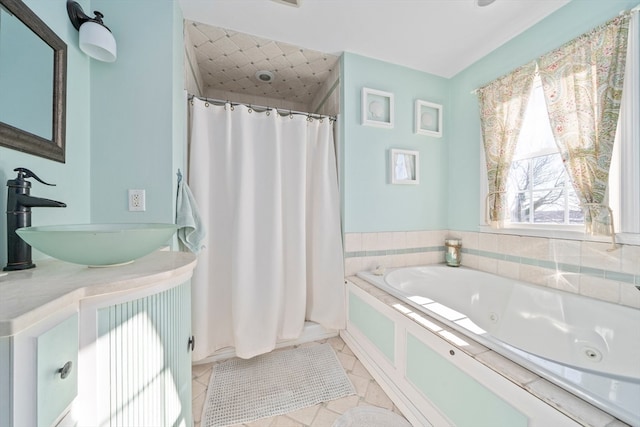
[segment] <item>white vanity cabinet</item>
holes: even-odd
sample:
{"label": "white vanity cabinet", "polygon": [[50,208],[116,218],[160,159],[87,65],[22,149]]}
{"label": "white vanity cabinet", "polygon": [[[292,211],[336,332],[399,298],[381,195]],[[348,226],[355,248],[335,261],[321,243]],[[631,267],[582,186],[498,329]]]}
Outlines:
{"label": "white vanity cabinet", "polygon": [[0,427],[51,426],[189,426],[193,425],[191,401],[191,289],[190,280],[197,260],[193,254],[159,251],[127,265],[107,268],[89,268],[53,260],[41,261],[34,270],[12,272],[0,278]]}
{"label": "white vanity cabinet", "polygon": [[0,338],[0,370],[3,374],[0,378],[0,415],[0,426],[41,426],[46,427],[57,424],[68,412],[78,392],[78,313],[72,308],[57,313],[37,323],[31,327],[13,336]]}
{"label": "white vanity cabinet", "polygon": [[191,387],[191,300],[189,281],[159,292],[150,293],[146,292],[87,300],[82,302],[80,312],[83,331],[81,345],[83,349],[80,362],[82,375],[79,414],[80,425],[107,426],[192,426]]}

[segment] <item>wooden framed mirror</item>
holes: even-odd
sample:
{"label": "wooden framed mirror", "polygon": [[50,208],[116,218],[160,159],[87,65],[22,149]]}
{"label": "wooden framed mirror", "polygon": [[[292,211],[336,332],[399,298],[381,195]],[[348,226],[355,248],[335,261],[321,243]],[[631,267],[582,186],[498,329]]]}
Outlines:
{"label": "wooden framed mirror", "polygon": [[0,94],[0,145],[9,148],[64,163],[65,159],[66,110],[66,84],[67,46],[22,0],[0,0]]}

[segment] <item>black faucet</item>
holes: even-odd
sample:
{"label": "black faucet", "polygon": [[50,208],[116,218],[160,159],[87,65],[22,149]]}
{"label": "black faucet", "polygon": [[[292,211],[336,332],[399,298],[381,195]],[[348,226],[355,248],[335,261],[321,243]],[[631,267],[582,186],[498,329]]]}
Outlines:
{"label": "black faucet", "polygon": [[65,203],[43,198],[34,197],[30,195],[31,182],[25,180],[28,178],[33,178],[45,185],[55,185],[44,182],[32,172],[25,168],[17,168],[13,170],[19,173],[15,179],[7,181],[8,192],[7,203],[7,254],[8,262],[3,271],[9,271],[22,270],[37,267],[32,261],[31,246],[22,240],[15,232],[16,229],[31,226],[31,207],[66,207]]}

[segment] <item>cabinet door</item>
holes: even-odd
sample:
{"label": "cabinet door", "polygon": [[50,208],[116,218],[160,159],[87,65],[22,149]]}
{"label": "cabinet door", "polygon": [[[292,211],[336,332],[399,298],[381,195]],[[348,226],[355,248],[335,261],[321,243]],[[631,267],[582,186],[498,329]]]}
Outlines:
{"label": "cabinet door", "polygon": [[36,363],[37,381],[37,426],[49,427],[71,403],[77,394],[78,387],[77,383],[78,335],[78,315],[76,313],[36,338],[37,346],[37,359]]}
{"label": "cabinet door", "polygon": [[191,360],[188,342],[191,333],[190,282],[182,285],[157,294],[107,307],[98,310],[98,353],[99,389],[99,405],[100,419],[103,425],[118,426],[147,425],[183,425],[192,426],[191,391]]}

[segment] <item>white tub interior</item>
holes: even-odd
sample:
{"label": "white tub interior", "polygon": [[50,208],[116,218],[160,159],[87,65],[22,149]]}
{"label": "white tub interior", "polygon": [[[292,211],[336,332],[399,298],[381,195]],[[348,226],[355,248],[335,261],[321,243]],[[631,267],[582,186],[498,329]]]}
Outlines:
{"label": "white tub interior", "polygon": [[574,294],[545,288],[463,267],[453,268],[441,264],[422,267],[410,267],[390,271],[382,277],[364,271],[359,276],[490,348],[500,353],[617,417],[634,425],[640,424],[640,310],[600,301]]}

